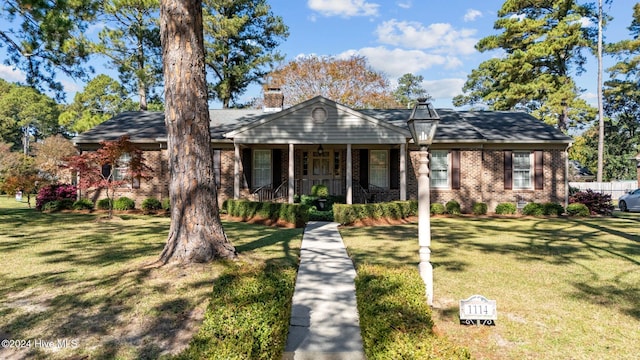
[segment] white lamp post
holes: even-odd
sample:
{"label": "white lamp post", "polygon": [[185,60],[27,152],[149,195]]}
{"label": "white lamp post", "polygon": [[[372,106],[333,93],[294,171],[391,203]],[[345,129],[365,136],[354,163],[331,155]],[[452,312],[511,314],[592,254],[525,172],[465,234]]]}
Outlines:
{"label": "white lamp post", "polygon": [[425,283],[426,290],[427,303],[430,307],[433,303],[433,270],[430,260],[430,246],[431,240],[430,217],[430,189],[428,159],[428,148],[432,143],[440,117],[431,104],[421,97],[416,104],[407,123],[413,139],[414,143],[420,147],[418,177],[418,234],[420,250],[419,251],[420,258],[419,271],[422,278]]}

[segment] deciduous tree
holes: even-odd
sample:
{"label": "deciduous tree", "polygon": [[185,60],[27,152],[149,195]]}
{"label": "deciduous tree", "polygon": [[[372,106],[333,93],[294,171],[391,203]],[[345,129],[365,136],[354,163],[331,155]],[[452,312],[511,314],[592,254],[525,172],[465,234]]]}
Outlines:
{"label": "deciduous tree", "polygon": [[204,28],[206,55],[206,64],[213,77],[212,95],[221,101],[223,108],[228,108],[244,93],[250,84],[261,81],[274,65],[284,58],[276,49],[281,42],[289,36],[288,28],[280,17],[273,14],[266,0],[204,0]]}
{"label": "deciduous tree", "polygon": [[[115,141],[107,141],[101,142],[101,147],[95,151],[88,151],[78,155],[72,156],[67,159],[69,169],[78,173],[78,187],[81,189],[94,189],[98,190],[105,189],[107,198],[110,200],[109,213],[109,218],[112,218],[112,208],[116,189],[132,182],[150,178],[149,168],[145,165],[142,152],[134,143],[130,142],[128,136],[124,136]],[[127,169],[121,173],[120,169]]]}
{"label": "deciduous tree", "polygon": [[31,207],[30,199],[32,193],[34,193],[40,179],[40,173],[33,158],[20,152],[11,152],[9,148],[6,144],[0,144],[0,154],[3,158],[0,161],[0,179],[2,180],[0,184],[0,190],[10,194],[14,194],[18,191],[22,191],[27,198],[28,207]]}
{"label": "deciduous tree", "polygon": [[[0,124],[2,124],[3,132],[14,136],[17,128],[21,136],[23,153],[28,154],[31,142],[55,134],[60,133],[62,130],[58,124],[59,106],[54,100],[31,87],[15,85],[10,87],[8,92],[0,95]],[[6,138],[3,140],[14,143],[16,139]]]}
{"label": "deciduous tree", "polygon": [[580,91],[572,78],[573,74],[581,73],[586,60],[583,51],[590,49],[595,43],[595,31],[592,26],[584,26],[588,22],[593,24],[597,18],[592,5],[579,5],[576,0],[522,1],[516,0],[507,0],[498,12],[498,19],[493,26],[502,33],[482,38],[475,47],[480,52],[500,50],[505,53],[482,63],[469,76],[463,88],[464,94],[454,99],[454,105],[458,106],[480,103],[484,103],[494,110],[524,110],[564,131],[573,126],[593,120],[596,111],[580,97]]}
{"label": "deciduous tree", "polygon": [[136,110],[137,106],[128,96],[125,88],[121,86],[118,82],[107,75],[102,74],[89,81],[83,91],[76,93],[73,103],[67,106],[65,110],[60,114],[59,122],[69,130],[79,133],[86,131],[124,111]]}
{"label": "deciduous tree", "polygon": [[378,108],[397,108],[407,106],[397,102],[394,98],[389,82],[385,75],[372,69],[368,64],[365,57],[355,55],[346,59],[312,56],[300,57],[288,63],[270,74],[270,82],[281,86],[286,106],[290,106],[320,95],[337,102],[357,109]]}
{"label": "deciduous tree", "polygon": [[207,262],[217,258],[236,258],[236,250],[226,236],[220,220],[218,206],[211,145],[210,126],[205,68],[205,55],[202,22],[202,4],[200,0],[161,0],[161,37],[163,53],[163,71],[165,75],[165,119],[167,134],[170,177],[169,191],[171,210],[171,222],[167,242],[159,259],[164,263],[178,263]]}
{"label": "deciduous tree", "polygon": [[[40,171],[44,180],[51,183],[60,181],[61,178],[65,176],[65,170],[68,158],[72,157],[78,153],[72,142],[61,135],[55,135],[45,138],[43,141],[33,144],[33,150],[35,165]],[[64,183],[71,183],[70,179],[64,179]]]}

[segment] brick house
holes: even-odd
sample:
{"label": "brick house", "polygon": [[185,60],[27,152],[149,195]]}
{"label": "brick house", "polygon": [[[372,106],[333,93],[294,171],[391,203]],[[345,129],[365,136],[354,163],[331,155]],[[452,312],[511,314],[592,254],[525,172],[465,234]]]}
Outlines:
{"label": "brick house", "polygon": [[[238,198],[294,202],[295,195],[309,194],[312,185],[321,183],[328,186],[331,194],[343,196],[348,203],[413,199],[417,197],[418,148],[414,145],[406,124],[412,109],[376,110],[356,110],[322,97],[316,97],[286,109],[281,109],[282,95],[275,90],[265,93],[265,110],[229,109],[211,110],[211,132],[219,200]],[[452,199],[460,202],[464,211],[470,211],[474,202],[486,202],[491,212],[499,202],[556,202],[566,206],[568,193],[568,151],[572,138],[524,112],[459,111],[439,109],[440,122],[430,152],[431,201],[444,203]],[[74,143],[80,151],[94,151],[102,140],[114,140],[126,134],[145,151],[146,163],[153,168],[153,179],[134,182],[131,186],[120,189],[116,195],[134,198],[138,204],[146,197],[167,198],[169,175],[164,114],[160,112],[125,112],[76,137]]]}

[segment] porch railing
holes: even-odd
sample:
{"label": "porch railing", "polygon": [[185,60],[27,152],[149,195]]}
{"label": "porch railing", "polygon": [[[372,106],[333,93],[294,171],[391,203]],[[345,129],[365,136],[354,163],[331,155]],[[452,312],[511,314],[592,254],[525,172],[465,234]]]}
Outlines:
{"label": "porch railing", "polygon": [[267,185],[259,187],[253,190],[251,194],[255,197],[257,201],[261,202],[268,201],[280,201],[287,198],[288,194],[288,185],[287,181],[283,181],[279,186],[274,189],[272,184]]}

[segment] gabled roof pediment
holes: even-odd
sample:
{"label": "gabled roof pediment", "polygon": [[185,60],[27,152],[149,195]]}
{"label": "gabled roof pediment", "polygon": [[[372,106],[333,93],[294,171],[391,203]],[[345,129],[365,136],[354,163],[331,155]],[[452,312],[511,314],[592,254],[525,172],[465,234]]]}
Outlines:
{"label": "gabled roof pediment", "polygon": [[358,144],[390,144],[405,143],[410,136],[408,130],[370,116],[320,96],[311,99],[279,112],[274,113],[225,134],[225,137],[233,139],[235,143],[245,143],[280,144],[284,143],[299,144],[343,144],[347,143]]}

